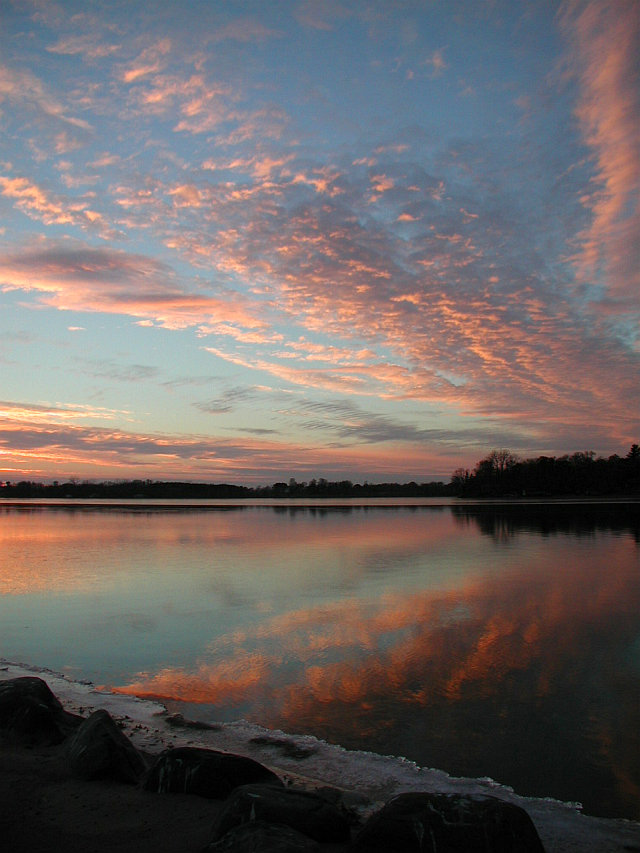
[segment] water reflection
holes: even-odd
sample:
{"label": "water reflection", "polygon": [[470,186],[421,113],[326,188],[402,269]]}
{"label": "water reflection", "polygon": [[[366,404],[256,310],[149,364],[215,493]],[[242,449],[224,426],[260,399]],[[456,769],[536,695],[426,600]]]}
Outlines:
{"label": "water reflection", "polygon": [[[637,705],[640,592],[636,546],[628,538],[595,539],[581,549],[563,535],[541,561],[539,549],[519,557],[516,571],[470,578],[453,589],[404,593],[388,590],[377,598],[342,601],[292,611],[262,620],[254,629],[230,633],[214,641],[194,669],[166,668],[125,686],[124,691],[214,706],[211,716],[246,717],[286,731],[311,732],[344,746],[408,755],[422,765],[445,767],[456,775],[489,775],[515,786],[520,793],[581,800],[590,813],[640,817],[640,772]],[[506,529],[511,537],[542,527],[547,537],[579,528],[582,536],[621,526],[619,515],[583,524],[574,513],[552,524],[546,516],[507,518],[504,512],[468,512],[458,517],[495,539]]]}
{"label": "water reflection", "polygon": [[459,775],[489,775],[527,794],[581,800],[591,813],[640,817],[640,618],[638,508],[617,504],[610,507],[507,507],[471,506],[398,508],[366,507],[210,507],[205,510],[90,508],[0,512],[0,646],[6,656],[72,672],[135,694],[157,696],[197,716],[229,720],[242,716],[286,731],[309,732],[346,746],[402,755]]}
{"label": "water reflection", "polygon": [[538,504],[516,503],[497,508],[493,506],[454,504],[451,508],[452,515],[461,526],[474,525],[484,534],[489,536],[497,542],[507,542],[515,535],[524,531],[534,532],[544,536],[567,534],[578,537],[590,536],[597,532],[615,531],[620,533],[629,532],[640,542],[640,502],[598,503]]}

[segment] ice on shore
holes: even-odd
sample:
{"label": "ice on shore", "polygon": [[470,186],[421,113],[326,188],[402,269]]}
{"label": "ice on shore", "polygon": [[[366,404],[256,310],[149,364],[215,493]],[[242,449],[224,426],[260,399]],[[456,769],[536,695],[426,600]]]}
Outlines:
{"label": "ice on shore", "polygon": [[488,779],[455,778],[441,770],[420,767],[405,758],[344,749],[307,735],[293,735],[266,729],[245,721],[198,726],[168,713],[164,706],[154,701],[98,690],[92,683],[73,681],[60,674],[27,665],[0,660],[0,680],[29,675],[42,677],[67,710],[86,716],[97,708],[104,708],[121,723],[126,734],[139,749],[153,754],[173,746],[191,745],[243,754],[260,761],[291,781],[311,787],[329,785],[352,792],[355,798],[361,798],[363,816],[396,794],[419,790],[496,796],[525,808],[533,821],[548,853],[583,853],[587,851],[614,853],[640,849],[640,823],[626,820],[597,818],[582,814],[579,804],[519,796],[510,788]]}

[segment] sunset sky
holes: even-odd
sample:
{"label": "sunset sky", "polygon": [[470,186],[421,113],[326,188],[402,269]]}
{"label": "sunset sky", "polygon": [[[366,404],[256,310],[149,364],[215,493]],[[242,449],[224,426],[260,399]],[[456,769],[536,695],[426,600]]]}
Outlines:
{"label": "sunset sky", "polygon": [[181,479],[250,484],[317,477],[363,481],[448,479],[455,467],[470,466],[496,446],[526,457],[586,450],[623,455],[640,437],[640,3],[635,0],[219,0],[0,0],[0,479]]}

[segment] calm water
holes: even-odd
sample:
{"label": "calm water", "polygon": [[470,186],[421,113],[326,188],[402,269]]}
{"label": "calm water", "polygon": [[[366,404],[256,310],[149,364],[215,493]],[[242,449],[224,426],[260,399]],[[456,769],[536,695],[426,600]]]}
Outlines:
{"label": "calm water", "polygon": [[243,504],[204,508],[0,506],[0,655],[13,661],[28,662],[137,694],[153,696],[202,719],[230,720],[242,717],[285,731],[311,733],[347,747],[406,756],[425,766],[440,767],[455,775],[490,776],[522,793],[582,802],[587,813],[640,818],[640,505],[357,507],[250,506]]}

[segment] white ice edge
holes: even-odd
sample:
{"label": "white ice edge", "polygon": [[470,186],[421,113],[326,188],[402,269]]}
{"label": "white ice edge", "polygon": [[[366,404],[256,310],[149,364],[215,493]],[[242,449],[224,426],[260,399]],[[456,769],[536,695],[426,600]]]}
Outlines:
{"label": "white ice edge", "polygon": [[[581,814],[579,803],[566,803],[550,798],[522,797],[512,789],[489,778],[458,778],[438,769],[420,767],[408,759],[369,752],[348,750],[307,735],[292,735],[244,721],[217,724],[215,729],[205,729],[174,727],[169,723],[166,708],[156,701],[99,690],[91,683],[72,680],[63,674],[22,663],[15,663],[0,658],[0,680],[32,675],[42,677],[67,710],[86,716],[95,709],[103,708],[120,721],[126,734],[138,748],[149,753],[158,753],[169,747],[187,745],[218,749],[249,756],[262,762],[290,780],[312,787],[330,785],[352,793],[355,805],[361,796],[363,813],[367,813],[396,794],[418,790],[495,796],[523,807],[530,815],[548,853],[578,853],[583,850],[598,853],[621,853],[640,849],[640,823],[628,820],[598,818]],[[310,754],[303,759],[286,756],[276,741],[309,750]],[[277,743],[252,743],[255,737],[267,738]]]}

